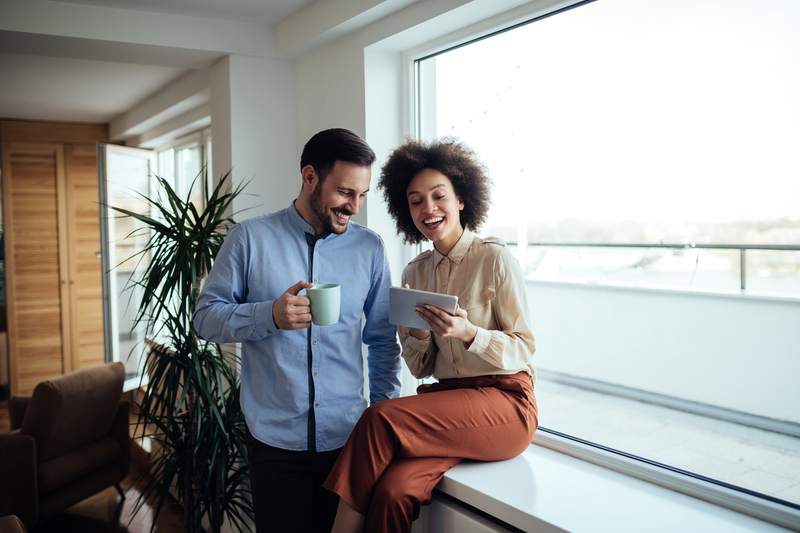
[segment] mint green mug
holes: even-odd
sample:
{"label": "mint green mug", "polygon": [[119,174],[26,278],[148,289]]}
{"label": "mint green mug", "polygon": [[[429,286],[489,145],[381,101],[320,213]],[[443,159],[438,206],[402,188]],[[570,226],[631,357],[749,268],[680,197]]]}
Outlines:
{"label": "mint green mug", "polygon": [[313,323],[321,326],[332,325],[338,322],[340,311],[340,298],[341,292],[339,284],[324,283],[326,284],[317,284],[310,288],[306,289],[306,293],[311,303],[311,311]]}

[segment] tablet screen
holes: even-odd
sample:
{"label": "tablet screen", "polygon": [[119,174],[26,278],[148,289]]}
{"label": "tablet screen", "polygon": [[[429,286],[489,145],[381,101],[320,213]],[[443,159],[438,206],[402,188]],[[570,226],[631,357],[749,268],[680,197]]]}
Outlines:
{"label": "tablet screen", "polygon": [[415,328],[430,330],[431,326],[416,313],[416,307],[428,304],[437,306],[451,314],[455,314],[458,301],[458,296],[398,287],[390,287],[390,320],[392,324]]}

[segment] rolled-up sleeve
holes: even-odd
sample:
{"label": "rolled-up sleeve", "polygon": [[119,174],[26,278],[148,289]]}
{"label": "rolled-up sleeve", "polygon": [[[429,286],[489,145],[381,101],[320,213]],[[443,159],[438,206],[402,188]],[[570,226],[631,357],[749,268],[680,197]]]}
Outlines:
{"label": "rolled-up sleeve", "polygon": [[196,305],[193,320],[195,330],[199,336],[209,341],[220,343],[252,341],[266,338],[279,331],[273,320],[272,309],[273,301],[255,302],[246,302],[247,288],[247,269],[249,249],[246,242],[247,236],[242,226],[237,225],[232,228],[222,245]]}
{"label": "rolled-up sleeve", "polygon": [[417,378],[421,379],[432,375],[434,370],[436,346],[431,338],[425,339],[418,339],[409,334],[400,334],[401,342],[403,347],[402,356],[408,367],[412,375]]}

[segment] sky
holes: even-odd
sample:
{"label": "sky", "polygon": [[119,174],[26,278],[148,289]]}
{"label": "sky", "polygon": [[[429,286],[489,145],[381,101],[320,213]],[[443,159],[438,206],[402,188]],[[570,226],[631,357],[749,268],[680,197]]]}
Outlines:
{"label": "sky", "polygon": [[800,0],[600,0],[430,59],[435,62],[436,136],[455,135],[475,149],[488,168],[495,183],[491,223],[527,225],[572,218],[603,223],[624,220],[648,222],[683,220],[696,223],[723,223],[744,220],[800,219]]}

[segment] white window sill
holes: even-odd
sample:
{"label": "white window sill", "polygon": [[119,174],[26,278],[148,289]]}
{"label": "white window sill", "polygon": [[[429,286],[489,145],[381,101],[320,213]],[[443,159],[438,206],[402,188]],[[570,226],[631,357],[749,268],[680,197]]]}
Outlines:
{"label": "white window sill", "polygon": [[572,531],[657,532],[693,531],[733,533],[739,531],[786,531],[781,527],[663,487],[570,456],[541,446],[532,445],[521,455],[511,460],[493,463],[462,463],[448,472],[437,489],[462,502],[523,531],[553,531],[557,529]]}

